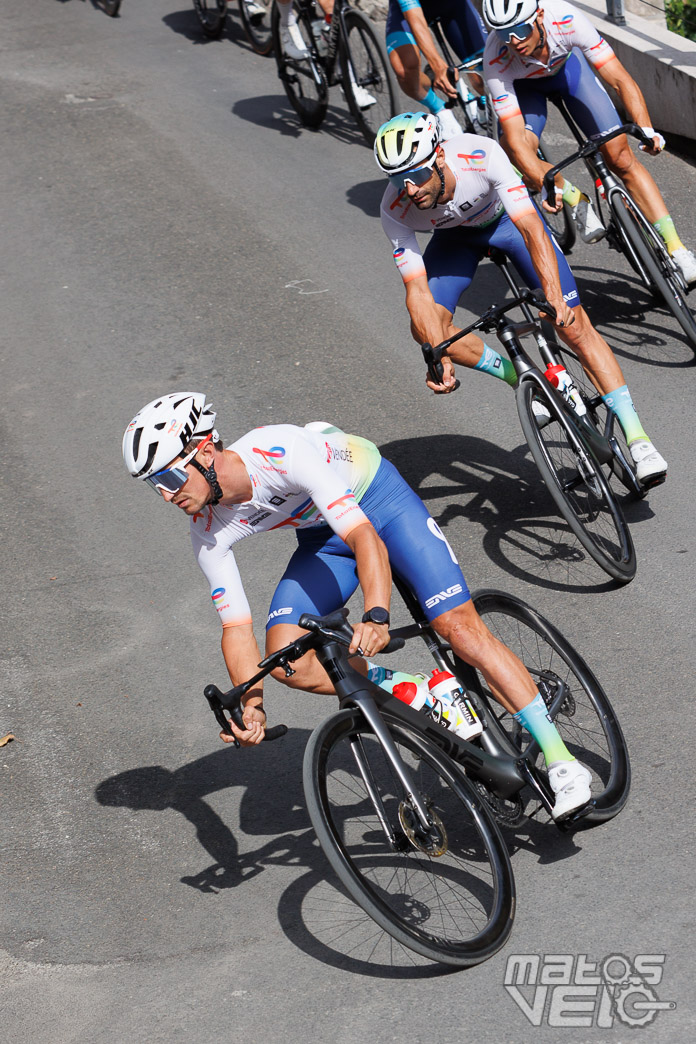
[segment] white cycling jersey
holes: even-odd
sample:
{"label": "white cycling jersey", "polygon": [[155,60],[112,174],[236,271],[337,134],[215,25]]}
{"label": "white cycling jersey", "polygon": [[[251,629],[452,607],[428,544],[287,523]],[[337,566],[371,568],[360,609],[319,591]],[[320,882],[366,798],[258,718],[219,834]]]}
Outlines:
{"label": "white cycling jersey", "polygon": [[209,505],[191,518],[191,539],[198,563],[210,583],[212,599],[224,627],[251,622],[251,614],[232,548],[238,541],[255,533],[288,527],[299,529],[327,524],[344,540],[356,526],[368,521],[358,503],[374,478],[381,460],[380,450],[370,441],[318,422],[305,428],[289,424],[260,427],[251,431],[228,447],[240,456],[246,467],[253,489],[251,500],[231,507]]}
{"label": "white cycling jersey", "polygon": [[381,207],[382,226],[393,246],[393,257],[405,283],[426,273],[416,232],[463,226],[483,227],[497,219],[505,210],[513,221],[535,211],[528,192],[500,145],[491,139],[464,132],[442,143],[446,163],[454,175],[456,184],[453,200],[422,212],[413,204],[405,190],[400,190],[390,184],[385,191]]}
{"label": "white cycling jersey", "polygon": [[492,100],[497,117],[502,122],[521,114],[514,86],[514,81],[551,76],[558,72],[569,56],[574,46],[579,49],[594,69],[598,70],[615,56],[614,51],[584,14],[564,0],[542,0],[539,6],[544,10],[544,25],[549,47],[548,63],[544,63],[533,57],[522,58],[493,31],[488,36],[484,52],[483,71],[488,93]]}

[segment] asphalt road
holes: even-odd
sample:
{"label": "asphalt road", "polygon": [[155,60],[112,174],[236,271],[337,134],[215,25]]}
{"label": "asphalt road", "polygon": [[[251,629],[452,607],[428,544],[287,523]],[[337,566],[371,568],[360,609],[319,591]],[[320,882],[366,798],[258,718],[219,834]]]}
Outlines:
{"label": "asphalt road", "polygon": [[[627,507],[638,552],[638,576],[627,589],[613,589],[556,521],[524,447],[511,395],[501,383],[468,373],[458,394],[439,399],[428,394],[377,212],[383,183],[335,88],[327,121],[318,134],[300,130],[270,61],[251,54],[234,15],[221,42],[204,43],[192,11],[167,0],[124,0],[121,18],[111,21],[87,0],[25,0],[0,10],[2,298],[2,560],[5,594],[0,732],[16,738],[1,749],[3,886],[0,1026],[7,1044],[252,1041],[594,1041],[639,1039],[617,1016],[600,1028],[533,1026],[503,984],[510,954],[563,954],[597,963],[612,955],[664,955],[664,975],[653,994],[677,1008],[659,1013],[640,1038],[653,1042],[693,1040],[693,639],[692,355],[671,319],[648,303],[623,261],[603,246],[576,248],[571,259],[588,309],[617,351],[644,422],[670,463],[669,480],[646,501]],[[472,585],[508,589],[539,607],[582,649],[613,699],[631,749],[634,778],[630,803],[614,822],[570,838],[542,825],[508,834],[519,895],[515,930],[505,950],[476,969],[449,976],[394,948],[339,896],[310,829],[301,786],[301,755],[311,728],[333,708],[329,701],[268,685],[269,715],[292,726],[285,741],[247,753],[223,748],[201,693],[207,681],[224,681],[217,621],[189,548],[185,521],[127,477],[119,452],[123,428],[141,405],[160,393],[181,388],[206,389],[219,410],[219,429],[229,441],[261,422],[327,419],[375,440],[418,489],[459,554]],[[261,635],[266,606],[293,542],[287,535],[242,545],[239,558]],[[653,162],[674,214],[693,246],[692,165],[670,153]],[[469,298],[473,309],[503,295],[492,267],[482,266]],[[547,140],[559,153],[569,142],[553,128]],[[399,661],[408,669],[420,666],[414,649]]]}

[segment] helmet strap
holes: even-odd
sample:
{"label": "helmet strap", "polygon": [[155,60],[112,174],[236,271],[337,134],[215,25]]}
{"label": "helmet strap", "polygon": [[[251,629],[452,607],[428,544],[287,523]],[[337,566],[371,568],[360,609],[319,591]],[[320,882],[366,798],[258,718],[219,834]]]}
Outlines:
{"label": "helmet strap", "polygon": [[214,464],[211,463],[210,467],[206,470],[194,457],[190,462],[203,476],[210,486],[213,498],[210,502],[213,506],[217,505],[223,496],[223,492],[219,484]]}
{"label": "helmet strap", "polygon": [[445,178],[444,173],[436,163],[434,168],[438,174],[440,179],[441,186],[440,191],[434,201],[430,209],[432,209],[438,205],[438,201],[445,193]]}

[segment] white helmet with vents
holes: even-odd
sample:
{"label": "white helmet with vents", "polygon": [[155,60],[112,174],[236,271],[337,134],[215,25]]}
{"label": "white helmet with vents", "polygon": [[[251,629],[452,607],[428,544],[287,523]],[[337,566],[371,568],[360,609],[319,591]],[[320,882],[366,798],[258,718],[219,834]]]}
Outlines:
{"label": "white helmet with vents", "polygon": [[181,455],[186,446],[194,437],[212,434],[215,441],[220,439],[214,427],[216,414],[203,393],[185,392],[168,394],[154,400],[141,409],[128,426],[124,434],[122,447],[125,464],[131,475],[145,479],[167,467],[174,459]]}

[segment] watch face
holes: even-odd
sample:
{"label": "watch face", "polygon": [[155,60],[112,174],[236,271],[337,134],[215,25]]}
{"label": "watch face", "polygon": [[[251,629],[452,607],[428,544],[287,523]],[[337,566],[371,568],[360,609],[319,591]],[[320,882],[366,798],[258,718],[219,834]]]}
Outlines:
{"label": "watch face", "polygon": [[366,612],[363,618],[363,622],[369,621],[378,624],[389,624],[389,614],[387,610],[381,607],[376,607]]}

